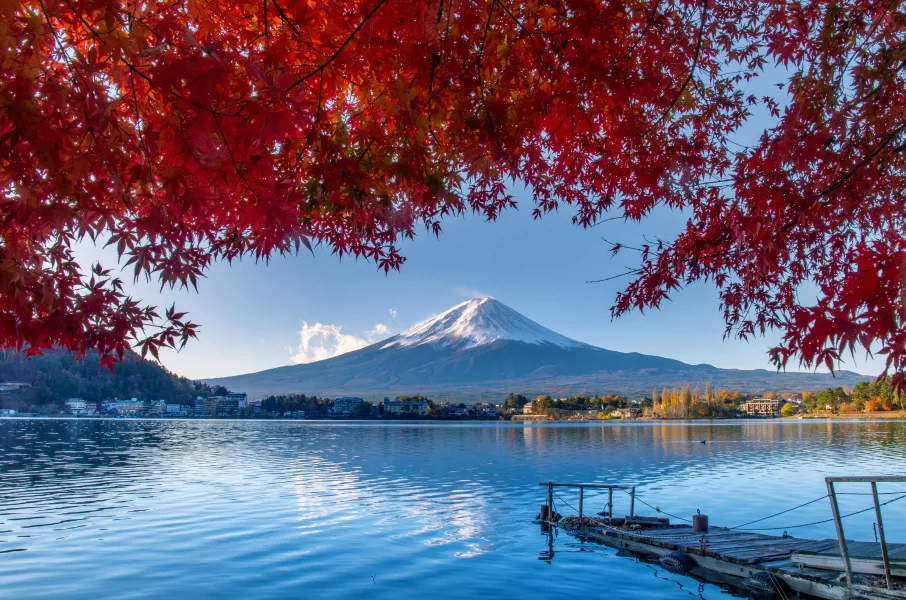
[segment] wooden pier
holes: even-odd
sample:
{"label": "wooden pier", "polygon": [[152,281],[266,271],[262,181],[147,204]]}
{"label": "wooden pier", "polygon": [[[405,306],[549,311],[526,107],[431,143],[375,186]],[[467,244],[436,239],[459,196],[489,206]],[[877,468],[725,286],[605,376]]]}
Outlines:
{"label": "wooden pier", "polygon": [[[756,532],[714,526],[698,532],[691,526],[656,526],[641,529],[638,525],[619,527],[613,525],[612,496],[609,492],[606,518],[583,517],[566,518],[558,522],[547,521],[544,526],[559,526],[575,535],[658,562],[669,570],[707,581],[739,588],[757,597],[773,597],[784,599],[797,594],[836,600],[906,600],[906,579],[896,579],[906,573],[906,544],[890,544],[881,536],[880,542],[856,542],[843,538],[818,540],[761,534]],[[838,534],[843,535],[842,519],[837,509],[833,483],[871,481],[878,523],[883,531],[876,486],[877,480],[906,482],[906,478],[828,478],[828,489]],[[564,487],[631,489],[635,501],[635,489],[631,486],[611,486],[599,484],[560,484]],[[555,483],[544,483],[548,488],[548,500]]]}

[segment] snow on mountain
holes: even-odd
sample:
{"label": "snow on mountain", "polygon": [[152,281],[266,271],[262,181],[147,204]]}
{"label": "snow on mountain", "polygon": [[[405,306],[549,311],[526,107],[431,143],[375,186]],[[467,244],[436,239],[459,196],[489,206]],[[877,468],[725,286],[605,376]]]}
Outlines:
{"label": "snow on mountain", "polygon": [[357,395],[391,396],[395,394],[424,393],[437,400],[499,399],[510,392],[562,394],[608,392],[629,392],[645,395],[664,386],[711,384],[719,388],[747,391],[790,391],[813,390],[829,386],[854,385],[866,377],[841,370],[835,376],[819,373],[784,373],[719,369],[709,365],[690,365],[674,359],[603,349],[573,340],[544,327],[491,298],[479,298],[464,302],[395,336],[360,349],[315,362],[275,368],[259,372],[206,381],[258,397],[274,393],[304,393],[331,397]]}
{"label": "snow on mountain", "polygon": [[538,345],[548,344],[564,348],[580,348],[589,346],[561,335],[529,319],[493,298],[485,297],[463,302],[444,312],[412,327],[398,335],[388,339],[381,349],[396,347],[412,347],[426,344],[464,349],[480,346],[503,340],[515,341]]}

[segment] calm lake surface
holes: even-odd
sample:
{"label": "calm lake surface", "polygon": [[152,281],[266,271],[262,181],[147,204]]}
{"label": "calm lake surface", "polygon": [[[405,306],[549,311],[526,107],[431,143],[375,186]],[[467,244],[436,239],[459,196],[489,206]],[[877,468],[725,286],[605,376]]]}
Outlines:
{"label": "calm lake surface", "polygon": [[[646,599],[730,596],[726,592],[560,533],[552,539],[532,523],[546,492],[536,484],[547,480],[639,484],[639,498],[685,518],[700,508],[714,524],[735,526],[824,495],[826,474],[904,474],[906,422],[729,421],[689,423],[502,424],[492,423],[444,424],[233,421],[0,419],[0,595],[4,598],[426,598],[505,598],[590,596]],[[830,518],[826,499],[752,527],[783,527]],[[883,507],[890,540],[906,541],[906,500]],[[874,540],[871,511],[847,519],[848,538]],[[832,522],[788,530],[800,537],[834,537]],[[842,496],[843,513],[871,506],[870,495]],[[607,497],[586,495],[585,509],[602,510]],[[616,496],[615,514],[626,512],[628,496]],[[575,492],[560,492],[565,502],[576,504]],[[886,499],[905,486],[888,484]],[[867,493],[861,483],[845,491]],[[573,513],[562,501],[557,508],[564,514]],[[655,513],[637,502],[637,513]]]}

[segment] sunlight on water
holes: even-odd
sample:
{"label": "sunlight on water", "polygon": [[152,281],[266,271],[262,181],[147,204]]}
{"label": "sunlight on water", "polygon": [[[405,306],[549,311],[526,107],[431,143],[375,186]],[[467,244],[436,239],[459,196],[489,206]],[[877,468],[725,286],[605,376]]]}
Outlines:
{"label": "sunlight on water", "polygon": [[[546,493],[536,484],[549,480],[639,484],[638,513],[653,514],[641,501],[686,518],[700,508],[714,524],[735,526],[824,495],[825,475],[901,474],[906,453],[906,422],[749,421],[704,423],[532,424],[406,424],[307,422],[0,419],[0,591],[5,598],[303,597],[308,598],[374,597],[503,598],[549,597],[581,593],[646,599],[726,596],[722,589],[679,576],[561,533],[550,539],[532,522]],[[798,537],[834,537],[833,523],[790,527],[831,517],[826,500],[753,526],[785,529]],[[906,541],[906,500],[883,507],[890,540]],[[871,511],[847,519],[848,538],[873,540]],[[867,487],[853,486],[840,502],[844,514],[870,506]],[[572,492],[561,492],[558,510],[567,515],[577,500]],[[586,511],[603,509],[607,497],[586,493]],[[617,494],[615,513],[628,510],[627,497]],[[889,485],[887,499],[904,486]]]}

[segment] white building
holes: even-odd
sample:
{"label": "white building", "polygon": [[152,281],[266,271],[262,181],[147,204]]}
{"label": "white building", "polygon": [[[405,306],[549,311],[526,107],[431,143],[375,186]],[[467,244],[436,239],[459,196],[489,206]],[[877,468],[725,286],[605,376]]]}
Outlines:
{"label": "white building", "polygon": [[478,415],[483,416],[492,416],[497,414],[498,410],[497,405],[490,403],[474,403],[473,408]]}
{"label": "white building", "polygon": [[116,410],[119,414],[126,415],[133,415],[140,414],[143,410],[144,407],[143,402],[135,398],[130,399],[120,399],[116,401]]}
{"label": "white building", "polygon": [[81,415],[87,413],[87,402],[80,398],[71,398],[64,401],[68,411],[69,412],[74,415]]}
{"label": "white building", "polygon": [[24,389],[32,387],[30,383],[20,382],[0,382],[0,392],[13,392],[20,391]]}
{"label": "white building", "polygon": [[181,404],[166,403],[165,408],[165,413],[169,416],[182,416],[187,414],[186,408]]}
{"label": "white building", "polygon": [[740,406],[740,411],[749,416],[767,416],[771,417],[778,416],[782,407],[786,400],[780,399],[758,398],[744,402]]}
{"label": "white building", "polygon": [[408,400],[404,401],[397,399],[396,400],[384,402],[384,413],[389,415],[410,416],[428,416],[428,401],[418,401]]}
{"label": "white building", "polygon": [[333,416],[353,416],[355,409],[355,407],[364,405],[364,401],[362,398],[354,397],[341,397],[335,399],[329,410],[329,414]]}
{"label": "white building", "polygon": [[246,393],[229,392],[224,398],[229,401],[236,400],[237,402],[237,408],[240,412],[247,408],[248,404],[248,397]]}

